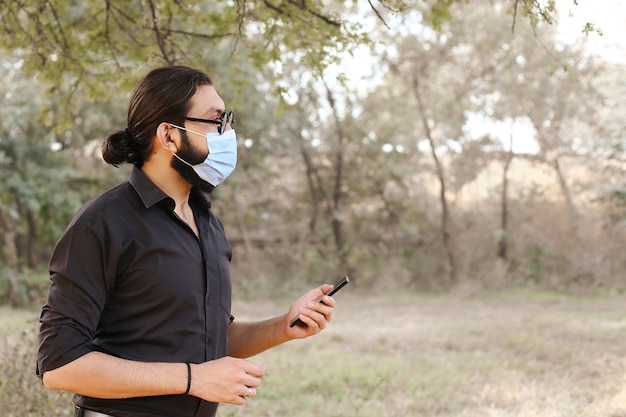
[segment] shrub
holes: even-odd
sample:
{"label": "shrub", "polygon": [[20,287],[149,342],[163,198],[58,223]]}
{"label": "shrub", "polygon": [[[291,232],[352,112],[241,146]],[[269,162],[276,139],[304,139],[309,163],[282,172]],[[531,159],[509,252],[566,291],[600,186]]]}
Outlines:
{"label": "shrub", "polygon": [[9,335],[0,340],[0,386],[0,409],[3,417],[41,417],[45,416],[66,417],[73,415],[73,409],[70,393],[47,391],[36,374],[37,335],[35,325],[30,326],[18,334]]}

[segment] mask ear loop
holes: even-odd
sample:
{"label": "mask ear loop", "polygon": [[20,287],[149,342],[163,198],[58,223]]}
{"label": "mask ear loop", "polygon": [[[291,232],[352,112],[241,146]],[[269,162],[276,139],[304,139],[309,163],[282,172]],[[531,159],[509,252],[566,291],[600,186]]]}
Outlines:
{"label": "mask ear loop", "polygon": [[173,156],[177,158],[177,159],[185,164],[190,167],[193,168],[193,165],[192,165],[186,161],[184,160],[175,153],[173,153]]}
{"label": "mask ear loop", "polygon": [[[168,123],[168,125],[169,125],[176,128],[177,129],[185,130],[196,134],[197,136],[201,134],[192,130],[186,129],[184,127],[176,125],[173,123]],[[172,156],[173,154],[179,161],[188,166],[192,168],[193,168],[193,165],[192,165],[176,154],[177,150],[176,152],[172,152]],[[202,136],[204,136],[205,135],[200,135]]]}
{"label": "mask ear loop", "polygon": [[175,128],[190,132],[196,134],[200,136],[206,137],[206,135],[192,130],[190,129],[185,128],[168,122],[169,125]]}
{"label": "mask ear loop", "polygon": [[[207,158],[209,153],[210,155],[210,150],[208,147],[208,140],[207,135],[204,135],[200,133],[168,122],[169,125],[175,128],[190,132],[202,136],[206,139],[207,139],[207,152],[208,150]],[[191,164],[183,159],[179,156],[178,156],[176,152],[172,152],[175,157],[180,161],[192,168],[195,166]]]}

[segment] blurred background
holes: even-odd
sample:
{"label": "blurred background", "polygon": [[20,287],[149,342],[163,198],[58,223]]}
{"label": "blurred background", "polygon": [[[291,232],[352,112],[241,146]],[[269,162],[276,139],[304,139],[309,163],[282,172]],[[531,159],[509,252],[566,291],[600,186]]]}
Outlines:
{"label": "blurred background", "polygon": [[129,167],[112,168],[101,161],[100,144],[111,130],[125,128],[125,112],[132,87],[149,69],[166,64],[186,64],[206,70],[236,118],[241,158],[235,174],[212,194],[214,210],[224,223],[234,249],[234,285],[241,294],[304,288],[350,274],[356,287],[367,289],[382,285],[417,291],[479,290],[526,285],[569,291],[623,291],[626,266],[626,166],[624,4],[614,0],[592,5],[581,2],[470,1],[298,2],[201,1],[184,4],[170,0],[133,1],[2,2],[0,94],[3,103],[0,124],[0,301],[18,306],[40,301],[48,286],[46,267],[51,249],[80,204],[127,178]]}
{"label": "blurred background", "polygon": [[[37,316],[49,286],[47,264],[54,244],[81,204],[127,178],[130,166],[112,167],[101,161],[100,145],[111,130],[124,129],[128,100],[135,83],[152,68],[173,63],[204,69],[235,116],[240,151],[237,170],[210,198],[233,246],[233,291],[241,317],[275,313],[272,305],[260,310],[257,300],[286,300],[303,290],[350,274],[351,286],[340,294],[344,307],[326,335],[306,345],[295,344],[263,360],[284,379],[267,378],[272,393],[245,409],[224,408],[221,415],[310,415],[314,403],[320,415],[459,416],[626,415],[625,364],[617,330],[626,328],[622,297],[626,288],[626,6],[619,0],[550,0],[220,1],[33,0],[0,2],[0,313],[0,409],[5,416],[70,416],[67,394],[45,393],[34,376]],[[301,358],[320,363],[339,358],[322,372],[307,372]],[[363,305],[368,305],[367,334],[361,329]],[[354,353],[347,362],[342,345]]]}

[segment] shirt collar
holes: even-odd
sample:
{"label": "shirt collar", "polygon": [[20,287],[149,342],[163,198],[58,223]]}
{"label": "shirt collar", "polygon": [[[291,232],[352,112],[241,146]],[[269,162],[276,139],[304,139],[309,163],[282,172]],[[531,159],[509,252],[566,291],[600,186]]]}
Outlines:
{"label": "shirt collar", "polygon": [[[155,184],[150,179],[140,168],[133,166],[130,176],[129,182],[138,194],[146,208],[148,208],[164,200],[173,201],[168,195]],[[190,198],[190,202],[197,202],[208,211],[211,207],[211,203],[205,195],[196,189],[192,187]]]}

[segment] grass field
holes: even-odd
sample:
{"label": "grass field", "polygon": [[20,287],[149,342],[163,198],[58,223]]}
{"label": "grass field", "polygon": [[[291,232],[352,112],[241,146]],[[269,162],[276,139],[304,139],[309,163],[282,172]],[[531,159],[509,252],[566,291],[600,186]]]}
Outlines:
{"label": "grass field", "polygon": [[[626,417],[626,302],[623,297],[581,297],[523,292],[491,294],[468,298],[450,296],[430,297],[407,294],[388,296],[362,296],[347,292],[336,297],[339,302],[332,325],[316,338],[291,342],[257,356],[253,360],[263,363],[267,373],[256,397],[242,407],[222,405],[218,414],[222,417],[254,416],[325,417],[387,416],[400,417],[429,416],[484,417]],[[3,309],[0,321],[0,335],[6,341],[0,345],[3,362],[7,360],[7,350],[13,349],[6,337],[15,340],[22,327],[32,325],[33,313]],[[282,311],[282,305],[256,302],[234,303],[233,314],[242,320],[273,315]],[[53,417],[53,414],[34,411],[14,413],[10,410],[1,415]],[[60,397],[41,392],[36,401],[57,405]],[[0,411],[17,405],[5,391],[0,398]],[[33,360],[23,372],[32,373]],[[69,417],[69,413],[57,412],[58,417]],[[30,410],[45,409],[35,405]]]}

